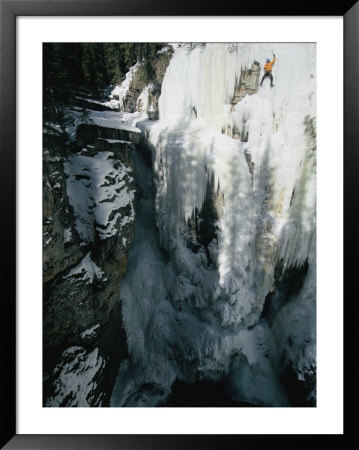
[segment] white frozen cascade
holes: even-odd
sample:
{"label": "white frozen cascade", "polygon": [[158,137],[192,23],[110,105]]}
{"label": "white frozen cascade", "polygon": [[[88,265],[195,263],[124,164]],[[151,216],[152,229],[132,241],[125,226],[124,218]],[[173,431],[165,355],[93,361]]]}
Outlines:
{"label": "white frozen cascade", "polygon": [[[288,405],[288,397],[279,380],[285,368],[290,365],[300,380],[311,373],[316,364],[316,152],[315,138],[316,102],[316,44],[259,44],[214,44],[177,46],[164,77],[159,105],[159,121],[138,123],[152,152],[155,188],[155,213],[160,244],[170,258],[167,262],[142,243],[142,253],[134,242],[121,296],[130,360],[121,367],[111,401],[111,405],[125,405],[131,393],[148,382],[158,387],[156,392],[169,392],[175,378],[189,383],[197,378],[218,380],[226,376],[233,399],[271,406]],[[191,249],[189,219],[202,220],[200,211],[208,194],[208,185],[212,185],[217,199],[216,233],[208,245]],[[274,88],[267,77],[258,91],[247,93],[234,103],[242,72],[253,69],[256,60],[260,65],[260,82],[265,60],[272,57],[272,49],[277,58],[273,68]],[[273,287],[287,270],[299,270],[306,266],[304,283],[283,301]],[[268,321],[261,318],[265,301],[270,292],[278,306]],[[232,130],[236,130],[246,138],[236,139]],[[140,267],[132,259],[136,251]]]}

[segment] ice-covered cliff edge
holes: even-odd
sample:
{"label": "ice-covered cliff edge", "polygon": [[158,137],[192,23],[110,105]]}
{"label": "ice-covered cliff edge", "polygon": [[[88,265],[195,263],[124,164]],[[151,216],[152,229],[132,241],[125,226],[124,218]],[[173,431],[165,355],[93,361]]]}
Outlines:
{"label": "ice-covered cliff edge", "polygon": [[[125,282],[126,292],[121,293],[131,363],[121,370],[111,404],[126,404],[126,399],[142,386],[152,383],[156,392],[169,390],[175,378],[188,382],[202,378],[219,380],[226,376],[228,390],[234,399],[267,405],[287,405],[289,400],[282,384],[289,372],[295,376],[286,384],[306,380],[301,401],[312,403],[315,367],[316,161],[316,50],[313,44],[209,44],[177,47],[164,77],[159,105],[159,122],[142,124],[147,145],[151,147],[156,189],[156,219],[162,247],[167,251],[170,259],[162,268],[163,282],[153,298],[149,293],[145,279],[151,277],[151,266],[140,277],[132,276],[132,285]],[[258,72],[273,48],[277,58],[273,71],[275,87],[270,89],[268,78],[258,87],[263,71]]]}
{"label": "ice-covered cliff edge", "polygon": [[[182,148],[193,158],[202,158],[207,173],[213,172],[228,200],[230,190],[242,194],[248,199],[245,175],[240,176],[238,186],[233,172],[240,171],[246,166],[243,155],[247,155],[247,162],[251,167],[252,187],[254,207],[261,203],[259,196],[263,196],[263,189],[270,189],[271,204],[268,209],[275,215],[277,227],[282,227],[288,218],[288,212],[296,210],[298,224],[307,231],[315,229],[313,214],[315,210],[315,129],[316,100],[315,77],[315,44],[275,44],[277,59],[273,69],[275,86],[271,90],[268,77],[255,95],[247,95],[236,104],[235,96],[241,82],[241,75],[245,69],[251,69],[255,61],[262,63],[271,55],[272,44],[207,44],[204,48],[200,46],[191,51],[186,47],[178,48],[166,73],[159,104],[161,121],[167,122],[165,126],[161,123],[151,131],[150,140],[154,147],[165,156],[177,153],[173,148]],[[195,175],[197,183],[189,183],[183,190],[186,198],[181,201],[182,205],[195,195],[194,205],[184,205],[183,216],[187,220],[194,206],[201,208],[206,190],[197,186],[205,183],[192,162],[184,158],[187,167],[168,160],[164,167],[167,172],[173,167],[178,175],[166,178],[180,179],[184,171],[188,177]],[[294,249],[290,264],[302,264],[306,258],[309,243],[305,241]],[[213,131],[223,132],[233,138],[233,129],[245,138],[239,142],[220,136]],[[290,208],[295,188],[300,189],[300,204]],[[198,120],[192,123],[194,111]],[[290,256],[282,254],[285,260]]]}

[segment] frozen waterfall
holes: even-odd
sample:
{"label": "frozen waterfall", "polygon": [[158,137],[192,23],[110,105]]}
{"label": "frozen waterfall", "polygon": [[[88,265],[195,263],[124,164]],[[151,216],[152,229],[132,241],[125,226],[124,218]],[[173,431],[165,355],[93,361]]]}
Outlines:
{"label": "frozen waterfall", "polygon": [[[149,231],[147,244],[135,240],[124,285],[121,291],[130,358],[120,370],[112,399],[112,405],[141,405],[133,400],[136,392],[152,406],[166,398],[175,379],[189,383],[199,379],[226,380],[227,391],[235,400],[270,406],[290,405],[290,401],[280,379],[287,369],[293,370],[298,380],[307,380],[315,371],[316,323],[316,73],[316,48],[314,44],[228,44],[176,45],[174,55],[165,74],[159,105],[159,121],[138,123],[152,155],[155,195],[152,211],[160,238],[155,247],[147,247],[155,241],[153,227]],[[268,77],[259,88],[265,59],[271,57],[274,50],[277,59],[273,67],[274,88],[270,88]],[[138,218],[141,240],[145,237],[143,209]],[[265,304],[269,315],[263,313]],[[314,387],[307,396],[314,395]]]}

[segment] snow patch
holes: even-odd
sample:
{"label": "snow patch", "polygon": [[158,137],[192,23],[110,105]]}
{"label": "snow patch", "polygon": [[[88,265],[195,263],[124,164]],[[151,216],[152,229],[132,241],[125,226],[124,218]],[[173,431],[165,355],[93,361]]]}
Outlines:
{"label": "snow patch", "polygon": [[53,239],[51,236],[50,238],[46,240],[43,244],[43,247],[46,248],[52,240]]}
{"label": "snow patch", "polygon": [[46,400],[45,406],[50,407],[57,407],[61,406],[74,407],[78,407],[101,406],[101,396],[97,397],[95,395],[97,384],[94,380],[103,370],[106,363],[100,355],[97,347],[90,354],[82,347],[75,346],[67,349],[63,353],[61,362],[57,365],[53,371],[53,376],[56,377],[54,383],[55,392],[53,396]]}
{"label": "snow patch", "polygon": [[71,242],[72,242],[72,233],[70,228],[64,230],[63,239],[63,243],[65,244]]}
{"label": "snow patch", "polygon": [[127,73],[125,78],[121,84],[116,86],[112,91],[110,95],[110,100],[109,105],[114,105],[110,107],[113,107],[116,105],[118,109],[123,110],[124,108],[124,101],[129,89],[135,74],[140,66],[140,63],[136,63],[135,65],[131,67]]}
{"label": "snow patch", "polygon": [[80,262],[77,266],[71,269],[68,274],[63,277],[65,279],[72,278],[71,282],[87,282],[84,284],[92,284],[96,278],[97,282],[103,278],[104,273],[96,264],[91,258],[91,252],[89,252]]}
{"label": "snow patch", "polygon": [[113,152],[105,151],[90,157],[82,155],[71,155],[65,164],[65,171],[68,175],[67,182],[67,192],[70,202],[74,209],[76,218],[76,228],[81,238],[87,242],[92,242],[96,232],[102,240],[120,233],[121,226],[118,221],[122,216],[122,211],[129,205],[131,213],[134,219],[133,201],[134,197],[134,191],[128,189],[126,183],[129,181],[126,166],[113,158]]}
{"label": "snow patch", "polygon": [[87,329],[80,333],[80,335],[81,339],[85,339],[91,337],[95,337],[97,334],[98,330],[100,326],[100,324],[97,324],[92,327],[88,329]]}

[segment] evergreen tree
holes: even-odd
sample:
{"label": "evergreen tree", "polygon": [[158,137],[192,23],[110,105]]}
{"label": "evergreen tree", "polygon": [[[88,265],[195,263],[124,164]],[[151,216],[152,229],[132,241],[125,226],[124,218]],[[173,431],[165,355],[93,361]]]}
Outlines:
{"label": "evergreen tree", "polygon": [[62,89],[67,88],[77,88],[84,85],[91,90],[97,90],[102,89],[110,83],[116,84],[121,82],[127,70],[137,62],[144,62],[143,75],[147,82],[154,77],[153,61],[157,56],[157,52],[166,44],[160,43],[44,43],[43,48],[43,78],[44,88],[50,87]]}
{"label": "evergreen tree", "polygon": [[105,59],[105,63],[107,70],[108,79],[110,83],[117,84],[121,82],[122,77],[122,73],[120,67],[120,62],[121,54],[119,44],[113,43],[104,44]]}

